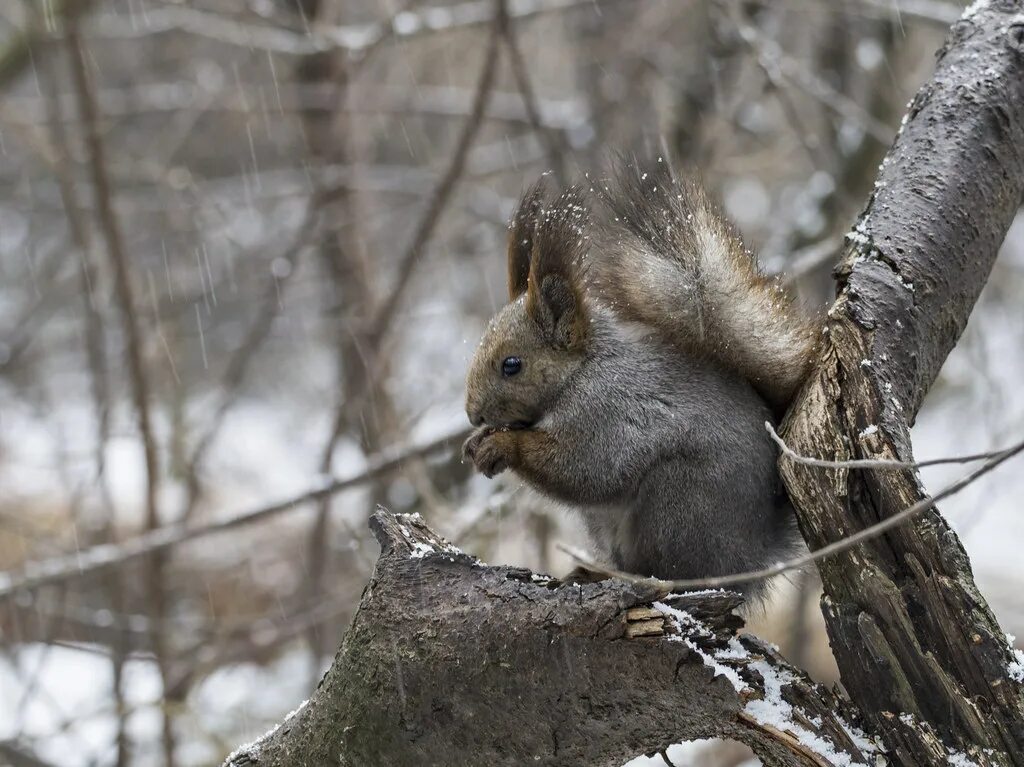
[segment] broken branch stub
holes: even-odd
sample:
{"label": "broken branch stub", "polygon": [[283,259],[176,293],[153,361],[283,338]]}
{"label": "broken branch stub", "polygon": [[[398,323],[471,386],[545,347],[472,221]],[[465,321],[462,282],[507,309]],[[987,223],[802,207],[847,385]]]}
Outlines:
{"label": "broken branch stub", "polygon": [[394,515],[381,508],[370,522],[383,551],[333,664],[308,702],[272,733],[233,754],[226,765],[462,765],[580,765],[617,767],[632,758],[684,740],[718,737],[746,742],[767,765],[829,765],[845,760],[870,764],[875,747],[854,727],[856,716],[840,699],[785,663],[774,649],[756,639],[735,634],[743,622],[733,611],[740,603],[739,595],[718,591],[670,596],[652,587],[613,581],[571,585],[521,568],[486,565],[460,551],[432,531],[418,515]]}

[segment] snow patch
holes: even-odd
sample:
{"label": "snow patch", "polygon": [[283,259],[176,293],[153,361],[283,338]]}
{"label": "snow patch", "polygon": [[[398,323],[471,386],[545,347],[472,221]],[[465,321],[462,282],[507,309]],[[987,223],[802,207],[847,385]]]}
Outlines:
{"label": "snow patch", "polygon": [[1024,683],[1024,652],[1014,646],[1015,636],[1007,632],[1006,637],[1009,647],[1014,659],[1008,665],[1008,672],[1011,678],[1020,683]]}
{"label": "snow patch", "polygon": [[965,9],[961,17],[962,20],[968,20],[975,16],[975,15],[989,6],[989,0],[976,0],[972,4]]}
{"label": "snow patch", "polygon": [[724,676],[738,693],[749,689],[736,671],[722,664],[719,660],[735,660],[750,657],[747,652],[735,637],[731,638],[728,648],[711,654],[699,647],[687,634],[693,633],[710,636],[711,632],[702,623],[687,612],[669,606],[661,602],[654,602],[653,606],[673,621],[681,634],[677,636],[670,636],[668,641],[683,641],[686,646],[701,657],[705,665],[712,669],[715,677]]}
{"label": "snow patch", "polygon": [[[433,554],[439,554],[453,562],[458,555],[467,556],[461,549],[450,543],[446,542],[441,547],[424,541],[414,540],[414,536],[407,526],[399,523],[399,529],[411,545],[410,559],[420,559]],[[400,516],[411,521],[421,521],[422,517],[417,513],[402,515]],[[476,563],[480,563],[476,558],[472,557]]]}
{"label": "snow patch", "polygon": [[793,720],[793,707],[782,696],[782,686],[795,681],[791,674],[764,661],[760,660],[750,664],[750,668],[760,674],[764,681],[764,699],[748,701],[743,711],[759,723],[792,734],[801,744],[822,757],[831,764],[843,767],[868,766],[861,762],[857,762],[848,754],[838,750],[830,740],[808,730]]}
{"label": "snow patch", "polygon": [[250,757],[250,761],[257,761],[261,751],[262,745],[279,730],[282,725],[287,722],[302,710],[307,704],[309,700],[304,700],[298,707],[287,714],[282,721],[276,724],[269,730],[257,739],[234,750],[227,758],[225,762],[230,763],[242,755],[246,755]]}
{"label": "snow patch", "polygon": [[953,767],[978,767],[978,764],[964,753],[953,750],[948,750],[948,763]]}

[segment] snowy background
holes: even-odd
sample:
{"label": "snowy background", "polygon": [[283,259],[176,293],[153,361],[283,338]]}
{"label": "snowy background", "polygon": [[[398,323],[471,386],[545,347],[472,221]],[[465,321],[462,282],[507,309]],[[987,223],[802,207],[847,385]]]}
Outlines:
{"label": "snowy background", "polygon": [[[491,48],[492,0],[12,0],[0,4],[0,567],[0,587],[42,562],[73,563],[47,585],[0,595],[0,764],[214,766],[239,743],[262,733],[306,698],[335,651],[377,554],[365,522],[375,503],[423,514],[435,527],[483,559],[559,573],[569,567],[554,544],[580,542],[579,531],[511,478],[475,478],[457,459],[465,368],[485,321],[504,299],[504,223],[520,191],[545,169],[568,179],[599,169],[610,150],[667,147],[680,166],[699,174],[769,270],[797,272],[796,289],[809,310],[820,310],[831,296],[829,272],[911,95],[928,75],[948,25],[962,10],[952,2],[883,0],[679,3],[675,0],[508,0],[514,35]],[[1024,423],[1024,313],[1024,223],[1013,227],[981,301],[917,421],[914,446],[921,459],[989,450],[1019,439]],[[1007,632],[1024,635],[1022,472],[1010,462],[942,506],[972,556],[977,580]],[[363,472],[376,455],[446,437],[448,444],[329,498],[171,547],[166,555],[79,575],[74,565],[107,543],[119,548],[154,529],[185,524],[198,529]],[[823,681],[836,678],[818,613],[813,573],[786,580],[751,626]],[[112,257],[119,248],[127,265],[157,473],[148,477],[123,303]],[[675,765],[739,765],[751,756],[733,744],[699,743],[669,749]],[[498,57],[485,108],[473,114],[486,61]],[[935,489],[965,470],[952,464],[923,472]]]}

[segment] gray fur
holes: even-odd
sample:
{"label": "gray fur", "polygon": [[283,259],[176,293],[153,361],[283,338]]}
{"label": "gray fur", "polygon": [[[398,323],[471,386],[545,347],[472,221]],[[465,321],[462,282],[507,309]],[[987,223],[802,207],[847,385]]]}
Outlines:
{"label": "gray fur", "polygon": [[[641,170],[601,196],[614,215],[593,223],[580,190],[573,187],[549,204],[538,189],[526,195],[513,221],[509,269],[511,302],[490,321],[467,377],[467,414],[478,428],[463,451],[487,477],[510,467],[540,491],[580,513],[597,552],[616,569],[668,579],[699,578],[759,569],[786,557],[799,543],[792,511],[777,469],[777,449],[763,425],[785,410],[809,360],[806,325],[771,288],[696,188],[681,186],[663,172],[647,174]],[[515,356],[523,362],[519,374],[503,376],[502,360]],[[524,251],[530,247],[530,269],[524,286]],[[762,581],[745,588],[753,597],[764,592]]]}
{"label": "gray fur", "polygon": [[[794,520],[776,465],[778,453],[763,424],[773,419],[767,406],[747,382],[733,374],[682,355],[678,349],[650,338],[641,343],[621,338],[621,328],[607,313],[599,311],[594,315],[591,351],[537,425],[567,447],[552,460],[546,480],[535,487],[579,510],[597,550],[615,567],[633,573],[675,579],[723,575],[763,567],[785,557],[799,543]],[[760,584],[746,589],[751,594],[760,593]]]}

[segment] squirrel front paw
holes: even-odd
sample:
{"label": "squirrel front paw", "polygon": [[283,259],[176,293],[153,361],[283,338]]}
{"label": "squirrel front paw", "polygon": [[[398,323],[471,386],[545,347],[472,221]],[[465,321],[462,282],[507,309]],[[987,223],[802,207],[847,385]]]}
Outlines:
{"label": "squirrel front paw", "polygon": [[498,431],[488,426],[481,426],[464,443],[462,454],[464,459],[472,462],[477,471],[489,478],[493,477],[510,467],[505,445],[507,432]]}

